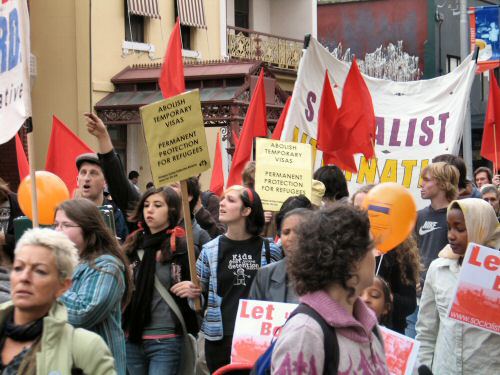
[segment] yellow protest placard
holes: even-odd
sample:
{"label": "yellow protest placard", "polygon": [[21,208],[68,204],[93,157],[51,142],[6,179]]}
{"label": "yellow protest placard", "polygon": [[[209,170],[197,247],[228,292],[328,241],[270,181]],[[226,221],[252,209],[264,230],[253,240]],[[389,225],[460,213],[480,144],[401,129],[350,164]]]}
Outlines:
{"label": "yellow protest placard", "polygon": [[262,138],[257,138],[256,145],[256,162],[255,189],[260,196],[263,204],[264,210],[269,211],[278,211],[285,200],[291,196],[304,195],[310,199],[312,186],[312,150],[311,145],[292,142],[285,142]]}
{"label": "yellow protest placard", "polygon": [[180,181],[196,175],[210,168],[210,162],[201,108],[199,90],[194,90],[140,108],[141,115],[153,178],[155,186],[163,186],[176,181]]}

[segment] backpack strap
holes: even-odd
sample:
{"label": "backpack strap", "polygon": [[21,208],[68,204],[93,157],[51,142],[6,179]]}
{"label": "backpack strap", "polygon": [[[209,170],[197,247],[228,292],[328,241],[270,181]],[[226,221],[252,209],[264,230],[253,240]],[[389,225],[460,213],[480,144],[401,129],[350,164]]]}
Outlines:
{"label": "backpack strap", "polygon": [[383,343],[383,339],[380,334],[380,331],[378,329],[378,325],[376,324],[373,329],[372,332],[378,340],[379,342]]}
{"label": "backpack strap", "polygon": [[265,257],[267,265],[268,265],[271,263],[271,259],[270,244],[268,239],[264,238],[263,239],[263,240],[265,248]]}
{"label": "backpack strap", "polygon": [[323,332],[324,338],[324,359],[323,374],[336,375],[338,372],[340,352],[339,351],[339,346],[335,328],[331,326],[325,321],[321,315],[308,305],[301,303],[292,313],[289,318],[297,314],[302,313],[307,315],[314,319],[320,326]]}

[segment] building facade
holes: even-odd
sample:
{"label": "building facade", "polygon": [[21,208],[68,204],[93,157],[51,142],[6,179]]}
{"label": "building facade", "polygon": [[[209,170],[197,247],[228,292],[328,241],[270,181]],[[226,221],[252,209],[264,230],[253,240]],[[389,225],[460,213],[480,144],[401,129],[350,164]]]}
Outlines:
{"label": "building facade", "polygon": [[[43,170],[51,131],[52,115],[56,115],[92,148],[97,146],[94,138],[87,133],[83,113],[96,110],[103,116],[115,145],[128,172],[134,169],[140,172],[140,183],[143,188],[150,179],[150,174],[142,128],[137,116],[139,106],[161,99],[157,80],[168,40],[176,18],[180,17],[187,88],[200,88],[210,150],[214,151],[217,131],[224,126],[225,135],[237,130],[245,114],[259,67],[265,68],[270,99],[268,110],[271,126],[288,94],[292,91],[305,34],[316,34],[316,1],[290,0],[60,0],[35,1],[30,0],[31,47],[36,63],[36,76],[32,91],[33,118],[35,142],[36,168]],[[237,103],[220,111],[232,111],[228,121],[213,121],[213,108],[225,100]],[[123,102],[123,92],[142,92],[142,98],[127,103]],[[15,188],[15,172],[2,172]],[[208,188],[210,173],[202,175],[202,187]],[[0,149],[0,155],[12,151],[12,144]],[[230,137],[226,137],[229,156],[232,148]],[[118,119],[112,115],[125,116]]]}

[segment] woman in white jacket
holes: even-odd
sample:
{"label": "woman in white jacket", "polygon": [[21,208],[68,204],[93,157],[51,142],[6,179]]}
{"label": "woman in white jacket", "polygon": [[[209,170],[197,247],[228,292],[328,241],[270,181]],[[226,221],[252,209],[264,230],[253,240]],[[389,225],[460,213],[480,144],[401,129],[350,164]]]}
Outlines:
{"label": "woman in white jacket", "polygon": [[420,310],[417,325],[417,339],[421,344],[419,355],[420,362],[432,369],[434,374],[493,374],[500,372],[500,335],[493,334],[461,323],[447,318],[447,311],[450,304],[457,281],[462,262],[468,243],[472,242],[498,249],[500,245],[500,230],[496,216],[491,206],[483,200],[474,198],[453,201],[449,206],[447,213],[449,244],[439,253],[439,257],[431,263],[427,275],[420,304]]}

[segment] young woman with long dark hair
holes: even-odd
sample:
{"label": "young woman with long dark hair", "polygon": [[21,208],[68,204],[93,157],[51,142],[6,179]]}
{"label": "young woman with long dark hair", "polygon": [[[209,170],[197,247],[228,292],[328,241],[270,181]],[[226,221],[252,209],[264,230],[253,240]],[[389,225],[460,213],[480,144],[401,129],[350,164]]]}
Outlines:
{"label": "young woman with long dark hair", "polygon": [[185,285],[182,281],[190,280],[189,266],[186,243],[183,239],[184,229],[178,226],[180,215],[181,201],[177,193],[170,186],[148,190],[141,198],[132,219],[138,223],[139,229],[131,234],[123,245],[133,267],[135,290],[124,315],[124,327],[127,337],[127,368],[130,374],[175,374],[179,372],[182,357],[183,339],[182,325],[176,315],[155,285],[155,279],[159,280],[163,290],[168,293],[172,291],[172,296],[180,311],[189,333],[197,333],[199,329],[195,313],[189,308],[187,297],[195,297],[200,295],[200,289],[193,286],[185,288],[185,295],[177,296],[171,288],[176,284]]}

